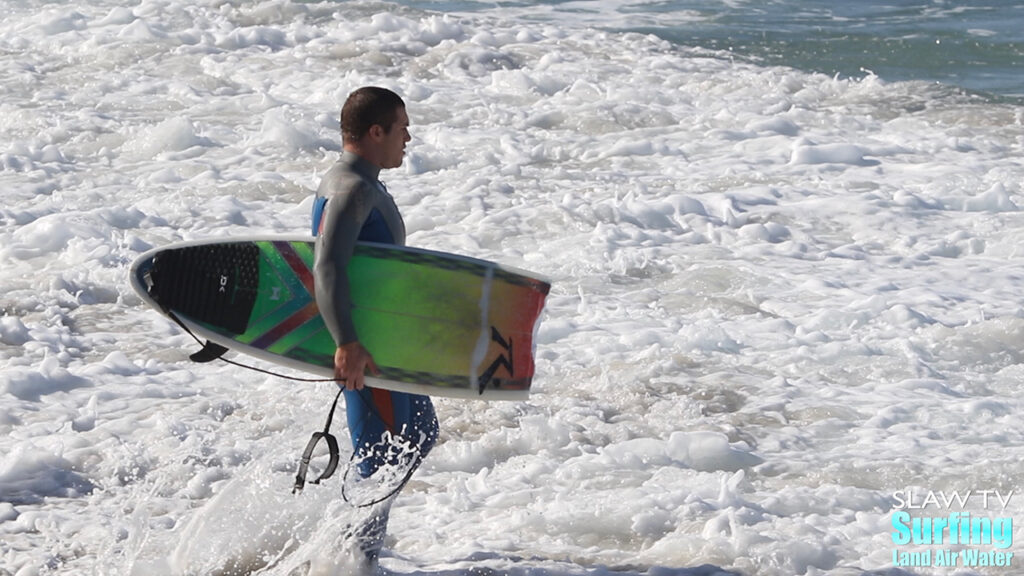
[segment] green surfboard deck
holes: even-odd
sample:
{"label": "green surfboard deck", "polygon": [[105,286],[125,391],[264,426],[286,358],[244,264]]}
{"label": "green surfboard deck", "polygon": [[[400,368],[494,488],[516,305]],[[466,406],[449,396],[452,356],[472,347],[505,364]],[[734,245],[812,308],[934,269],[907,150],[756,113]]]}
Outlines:
{"label": "green surfboard deck", "polygon": [[[353,319],[360,341],[371,353],[382,374],[366,379],[369,386],[429,395],[485,399],[524,399],[529,392],[534,372],[534,335],[550,284],[535,275],[482,260],[435,251],[370,243],[359,243],[348,267]],[[228,349],[331,378],[335,345],[321,318],[314,298],[313,269],[314,246],[312,238],[251,238],[174,244],[145,253],[132,267],[132,284],[143,299],[166,315],[175,317],[194,333]]]}

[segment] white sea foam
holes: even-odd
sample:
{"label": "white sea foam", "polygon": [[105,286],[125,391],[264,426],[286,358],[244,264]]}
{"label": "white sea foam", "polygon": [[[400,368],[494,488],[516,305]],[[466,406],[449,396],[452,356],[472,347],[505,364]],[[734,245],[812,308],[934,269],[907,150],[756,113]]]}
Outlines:
{"label": "white sea foam", "polygon": [[[581,9],[579,22],[558,21],[545,6],[443,16],[379,3],[298,3],[276,0],[250,5],[143,1],[131,7],[93,0],[70,7],[9,2],[0,36],[0,191],[0,573],[203,574],[234,565],[274,575],[313,559],[337,570],[346,561],[342,526],[354,518],[330,480],[294,499],[288,492],[300,451],[333,396],[330,385],[299,385],[222,365],[189,364],[195,343],[133,295],[126,276],[129,263],[146,249],[178,239],[307,231],[310,194],[338,151],[338,109],[348,91],[365,84],[387,85],[407,97],[413,134],[406,165],[383,175],[409,223],[409,244],[501,261],[554,279],[538,338],[536,392],[527,403],[438,402],[442,438],[395,506],[383,566],[397,574],[707,575],[706,564],[747,574],[851,574],[892,565],[891,493],[909,486],[931,489],[1013,489],[1020,485],[1020,343],[1024,330],[1019,292],[1024,135],[1020,108],[962,97],[930,85],[841,80],[685,50],[651,37],[586,29],[617,11]],[[1007,514],[1021,514],[1021,496],[1013,497]]]}

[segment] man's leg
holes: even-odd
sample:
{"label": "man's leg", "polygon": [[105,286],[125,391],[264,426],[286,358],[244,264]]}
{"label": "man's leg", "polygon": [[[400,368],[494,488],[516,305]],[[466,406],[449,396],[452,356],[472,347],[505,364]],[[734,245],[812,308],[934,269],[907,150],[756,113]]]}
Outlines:
{"label": "man's leg", "polygon": [[[372,388],[365,388],[359,391],[345,391],[347,418],[360,477],[368,478],[386,465],[400,467],[392,472],[405,476],[417,467],[433,446],[438,436],[438,424],[430,397]],[[393,494],[383,501],[372,506],[370,516],[355,532],[360,547],[368,558],[375,558],[383,545]],[[388,433],[392,439],[392,444],[406,443],[416,448],[413,453],[395,459],[402,451],[399,446],[388,445]]]}

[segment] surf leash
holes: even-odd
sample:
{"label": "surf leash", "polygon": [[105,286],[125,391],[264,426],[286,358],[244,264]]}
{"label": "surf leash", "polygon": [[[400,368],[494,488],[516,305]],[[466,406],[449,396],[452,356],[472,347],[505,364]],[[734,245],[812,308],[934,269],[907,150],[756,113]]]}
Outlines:
{"label": "surf leash", "polygon": [[197,363],[207,363],[216,360],[220,360],[228,364],[272,376],[300,382],[345,382],[336,378],[308,378],[289,375],[224,358],[223,355],[230,349],[208,340],[204,341],[198,336],[171,310],[164,308],[163,312],[178,325],[202,347],[200,350],[190,355],[189,359]]}
{"label": "surf leash", "polygon": [[[340,450],[336,437],[329,432],[338,402],[345,388],[343,388],[338,391],[328,415],[323,431],[313,433],[302,455],[292,492],[294,494],[300,493],[305,485],[309,464],[316,446],[322,440],[327,442],[329,454],[328,465],[320,475],[308,483],[317,484],[331,477],[335,472],[340,461]],[[188,357],[195,363],[206,363],[218,360],[245,369],[288,380],[303,382],[332,382],[339,384],[346,380],[334,378],[309,378],[293,376],[224,358],[228,348],[208,340],[202,341],[172,310],[164,309],[165,314],[177,324],[203,348]],[[364,508],[376,505],[393,497],[407,484],[423,459],[416,446],[417,456],[399,484],[384,496],[366,503],[356,503],[349,499],[345,487],[356,456],[355,450],[350,457],[342,481],[342,496],[345,502],[357,508]],[[371,403],[371,408],[376,412]]]}
{"label": "surf leash", "polygon": [[[312,484],[317,484],[331,477],[335,472],[339,463],[339,447],[336,437],[329,432],[335,411],[344,389],[339,389],[328,415],[323,431],[313,433],[303,452],[293,488],[292,494],[298,494],[303,490],[313,452],[321,440],[326,441],[329,453],[329,462],[319,477],[308,482]],[[416,456],[412,461],[398,485],[382,497],[365,502],[357,503],[350,498],[346,490],[350,471],[355,467],[356,451],[352,453],[346,466],[342,481],[341,489],[343,500],[356,508],[367,508],[389,500],[400,492],[409,481],[423,459],[418,446],[413,446],[416,452]]]}
{"label": "surf leash", "polygon": [[305,483],[309,464],[316,445],[322,440],[326,441],[329,451],[329,463],[317,479],[309,480],[313,484],[318,484],[323,480],[330,478],[334,473],[339,462],[339,448],[337,440],[330,432],[330,428],[338,401],[342,395],[343,389],[339,389],[328,415],[325,426],[322,432],[314,432],[302,455],[292,492],[294,494],[301,492]]}
{"label": "surf leash", "polygon": [[418,445],[410,445],[415,449],[416,455],[411,461],[403,477],[396,487],[391,490],[381,497],[366,502],[358,503],[352,501],[346,491],[350,471],[355,467],[353,465],[356,455],[354,451],[351,457],[343,475],[341,488],[343,500],[356,508],[365,508],[377,505],[390,499],[399,493],[410,480],[412,476],[419,466],[423,459],[423,456]]}

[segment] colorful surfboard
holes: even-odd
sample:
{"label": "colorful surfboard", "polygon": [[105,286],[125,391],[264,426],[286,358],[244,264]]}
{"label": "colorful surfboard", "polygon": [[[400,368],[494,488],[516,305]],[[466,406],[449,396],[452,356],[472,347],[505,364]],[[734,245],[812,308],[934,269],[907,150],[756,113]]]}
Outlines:
{"label": "colorful surfboard", "polygon": [[[366,385],[411,393],[491,400],[514,400],[528,397],[534,371],[534,334],[550,284],[532,274],[485,261],[447,253],[381,244],[359,243],[348,268],[354,323],[361,342],[373,355],[382,375],[368,378]],[[141,256],[131,267],[131,282],[136,291],[150,305],[215,345],[328,378],[333,377],[334,342],[318,312],[313,288],[314,239],[308,238],[255,238],[186,242],[155,249]]]}

